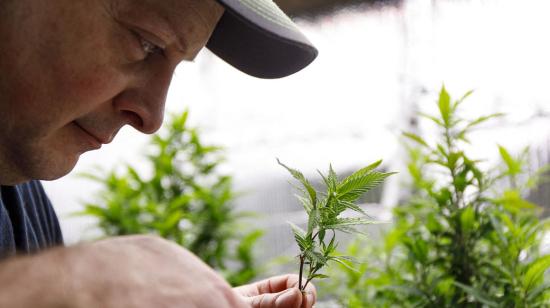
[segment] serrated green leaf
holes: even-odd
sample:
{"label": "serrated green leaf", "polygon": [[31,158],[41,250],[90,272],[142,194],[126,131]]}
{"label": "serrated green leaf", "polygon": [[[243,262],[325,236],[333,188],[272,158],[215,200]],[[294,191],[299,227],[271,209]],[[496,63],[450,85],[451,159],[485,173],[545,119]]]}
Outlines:
{"label": "serrated green leaf", "polygon": [[360,169],[344,179],[341,183],[337,185],[337,187],[336,191],[340,194],[341,194],[349,190],[354,188],[357,184],[358,180],[364,177],[376,169],[382,162],[382,160],[379,160],[372,164]]}
{"label": "serrated green leaf", "polygon": [[453,108],[453,112],[456,111],[457,107],[464,102],[464,100],[470,96],[474,91],[473,90],[469,90],[459,99],[454,103]]}
{"label": "serrated green leaf", "polygon": [[547,294],[550,292],[550,281],[549,281],[539,285],[534,288],[533,288],[527,292],[527,299],[530,303],[531,302],[535,301],[538,297],[542,295]]}
{"label": "serrated green leaf", "polygon": [[355,264],[359,264],[360,262],[355,257],[347,255],[337,255],[335,256],[331,256],[331,258],[334,258],[346,261],[347,262]]}
{"label": "serrated green leaf", "polygon": [[326,249],[326,247],[324,243],[324,237],[325,239],[326,230],[324,229],[320,229],[322,230],[319,230],[318,236],[321,243],[322,243],[324,248]]}
{"label": "serrated green leaf", "polygon": [[317,208],[313,209],[312,209],[308,217],[308,221],[307,230],[308,234],[312,234],[314,229],[316,229],[319,225],[321,218],[320,216],[321,214],[320,210]]}
{"label": "serrated green leaf", "polygon": [[340,188],[337,198],[340,200],[351,202],[355,202],[360,196],[382,183],[385,179],[395,173],[370,172],[359,177],[357,177],[351,180],[344,186]]}
{"label": "serrated green leaf", "polygon": [[325,226],[325,229],[335,229],[343,227],[352,226],[366,225],[380,223],[379,221],[369,220],[371,219],[359,218],[337,218],[334,223]]}
{"label": "serrated green leaf", "polygon": [[290,222],[286,222],[290,225],[294,235],[296,241],[300,248],[302,252],[309,249],[311,245],[310,244],[308,240],[306,238],[306,233],[303,229],[296,225]]}
{"label": "serrated green leaf", "polygon": [[335,238],[336,236],[334,231],[332,231],[332,235],[331,240],[328,245],[327,244],[326,250],[329,254],[333,251],[335,250],[338,245],[335,241]]}
{"label": "serrated green leaf", "polygon": [[183,213],[181,211],[177,211],[172,213],[165,219],[167,220],[163,221],[160,227],[162,231],[170,229],[177,225],[183,217]]}
{"label": "serrated green leaf", "polygon": [[[448,154],[446,149],[445,148],[442,144],[437,144],[436,149],[437,147],[437,153],[442,157],[447,158]],[[446,166],[446,163],[443,163],[443,166]]]}
{"label": "serrated green leaf", "polygon": [[520,173],[521,171],[521,164],[511,156],[507,149],[499,145],[498,147],[499,149],[500,156],[507,166],[508,170],[509,175],[516,175]]}
{"label": "serrated green leaf", "polygon": [[490,297],[485,294],[481,291],[470,286],[465,285],[459,282],[454,281],[454,285],[455,285],[474,297],[476,300],[490,307],[499,307],[498,303],[490,299]]}
{"label": "serrated green leaf", "polygon": [[78,216],[83,216],[88,215],[98,217],[103,217],[107,215],[107,210],[104,208],[96,205],[90,204],[85,204],[85,209],[79,212],[74,213],[71,215]]}
{"label": "serrated green leaf", "polygon": [[293,232],[299,236],[301,238],[305,238],[306,234],[306,231],[302,229],[302,228],[291,222],[287,222],[291,227]]}
{"label": "serrated green leaf", "polygon": [[315,189],[314,188],[300,171],[291,168],[285,165],[278,159],[277,160],[278,164],[282,166],[290,172],[292,176],[300,182],[306,189],[309,195],[310,200],[313,207],[314,208],[316,207],[317,201],[317,194]]}
{"label": "serrated green leaf", "polygon": [[423,113],[419,113],[419,116],[430,120],[436,124],[442,127],[444,127],[444,123],[439,119],[436,117],[432,116],[428,114]]}
{"label": "serrated green leaf", "polygon": [[438,105],[441,117],[442,120],[445,125],[445,127],[449,127],[451,122],[451,100],[449,94],[446,90],[444,86],[442,86],[439,96]]}
{"label": "serrated green leaf", "polygon": [[391,253],[394,249],[399,243],[403,236],[405,232],[402,228],[396,228],[391,231],[388,234],[385,239],[384,249],[387,254]]}
{"label": "serrated green leaf", "polygon": [[355,203],[343,200],[337,200],[337,202],[346,208],[360,213],[364,215],[367,215],[365,211],[362,208],[355,204]]}
{"label": "serrated green leaf", "polygon": [[355,228],[351,226],[344,225],[338,226],[338,225],[336,226],[330,226],[325,229],[329,230],[333,230],[338,231],[349,234],[358,233],[362,233]]}
{"label": "serrated green leaf", "polygon": [[429,146],[427,142],[424,139],[417,135],[412,133],[407,132],[403,132],[402,135],[407,138],[412,140],[419,144],[428,148],[429,148]]}
{"label": "serrated green leaf", "polygon": [[508,247],[508,240],[502,229],[503,229],[501,224],[500,221],[494,215],[490,214],[489,217],[489,219],[493,228],[497,234],[499,239],[500,239],[502,246],[506,247],[507,245]]}
{"label": "serrated green leaf", "polygon": [[550,255],[546,255],[537,259],[531,263],[528,267],[523,278],[523,283],[525,290],[529,290],[541,282],[545,272],[550,268]]}
{"label": "serrated green leaf", "polygon": [[329,261],[333,261],[338,263],[343,266],[349,270],[353,271],[351,272],[360,273],[357,270],[347,263],[347,260],[341,259],[343,258],[334,257],[329,259],[331,260]]}
{"label": "serrated green leaf", "polygon": [[329,169],[327,177],[327,185],[329,189],[329,191],[336,192],[337,189],[336,188],[338,183],[338,179],[337,175],[334,170],[331,164],[329,165]]}
{"label": "serrated green leaf", "polygon": [[304,208],[304,209],[308,215],[310,214],[313,207],[311,203],[311,199],[309,198],[305,198],[301,196],[297,195],[295,195],[295,196],[303,206]]}
{"label": "serrated green leaf", "polygon": [[469,122],[465,128],[464,131],[466,131],[489,120],[495,118],[501,117],[505,115],[502,113],[496,113],[491,115],[483,116],[479,117]]}
{"label": "serrated green leaf", "polygon": [[315,274],[311,276],[311,278],[324,279],[329,278],[329,276],[324,274]]}
{"label": "serrated green leaf", "polygon": [[318,252],[313,250],[305,250],[304,253],[305,257],[312,262],[313,262],[317,265],[320,264],[325,265],[327,261],[327,257],[326,259],[325,256]]}
{"label": "serrated green leaf", "polygon": [[538,208],[538,206],[522,198],[518,190],[506,190],[503,194],[501,198],[493,201],[503,206],[503,208],[512,213],[518,213],[524,210],[534,210]]}
{"label": "serrated green leaf", "polygon": [[83,178],[88,179],[92,181],[100,183],[104,183],[105,179],[103,177],[95,175],[91,173],[85,172],[81,172],[83,173],[78,173],[77,176]]}

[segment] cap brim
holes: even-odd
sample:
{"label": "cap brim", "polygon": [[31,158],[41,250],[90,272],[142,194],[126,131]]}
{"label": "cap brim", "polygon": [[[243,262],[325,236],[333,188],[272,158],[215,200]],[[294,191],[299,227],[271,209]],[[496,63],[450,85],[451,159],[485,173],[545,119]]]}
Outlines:
{"label": "cap brim", "polygon": [[250,75],[261,78],[278,78],[290,75],[302,69],[308,65],[316,58],[318,51],[300,31],[292,21],[270,0],[218,0],[225,8],[225,12],[222,17],[207,44],[207,48],[228,63],[240,70]]}

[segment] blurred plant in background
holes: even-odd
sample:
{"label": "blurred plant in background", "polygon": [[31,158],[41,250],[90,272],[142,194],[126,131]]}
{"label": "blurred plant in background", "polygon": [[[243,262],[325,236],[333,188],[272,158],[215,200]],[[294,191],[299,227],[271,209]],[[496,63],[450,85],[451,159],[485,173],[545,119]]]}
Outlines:
{"label": "blurred plant in background", "polygon": [[403,134],[415,145],[409,147],[410,162],[407,167],[412,180],[412,195],[406,202],[394,209],[394,224],[386,235],[382,245],[378,246],[364,240],[358,240],[349,245],[347,253],[364,262],[357,272],[344,268],[329,274],[336,277],[323,286],[323,292],[335,297],[344,307],[550,307],[550,279],[545,273],[550,267],[550,255],[540,255],[540,242],[543,234],[550,229],[550,222],[538,220],[539,207],[525,200],[523,196],[541,180],[542,171],[528,175],[527,150],[515,158],[503,147],[498,147],[502,163],[490,170],[482,167],[484,162],[468,156],[465,151],[471,129],[501,114],[485,116],[472,120],[461,118],[459,108],[469,93],[454,102],[443,87],[438,102],[439,116],[420,115],[438,126],[438,140],[433,144],[412,133]]}
{"label": "blurred plant in background", "polygon": [[235,195],[232,189],[232,177],[220,174],[216,169],[223,160],[220,147],[202,144],[197,129],[187,126],[188,110],[182,114],[174,116],[166,124],[167,132],[153,136],[151,144],[154,152],[146,157],[154,172],[150,178],[144,178],[131,166],[127,165],[121,174],[113,171],[103,175],[85,174],[86,177],[102,184],[103,188],[98,194],[95,202],[85,204],[85,209],[78,215],[88,215],[97,218],[97,225],[106,236],[112,236],[134,234],[155,234],[172,241],[190,250],[215,269],[221,271],[232,285],[242,285],[258,275],[258,270],[253,257],[253,248],[257,240],[263,233],[259,230],[243,231],[242,220],[246,214],[234,212],[232,205]]}

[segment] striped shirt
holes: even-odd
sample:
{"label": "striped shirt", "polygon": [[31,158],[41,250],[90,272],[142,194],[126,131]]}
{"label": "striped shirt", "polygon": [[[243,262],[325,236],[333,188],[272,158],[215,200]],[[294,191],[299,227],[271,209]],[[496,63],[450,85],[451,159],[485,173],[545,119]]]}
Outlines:
{"label": "striped shirt", "polygon": [[11,256],[15,254],[26,254],[35,252],[50,247],[63,244],[63,239],[58,219],[52,206],[39,180],[25,183],[14,186],[1,186],[0,193],[0,257],[4,257]]}

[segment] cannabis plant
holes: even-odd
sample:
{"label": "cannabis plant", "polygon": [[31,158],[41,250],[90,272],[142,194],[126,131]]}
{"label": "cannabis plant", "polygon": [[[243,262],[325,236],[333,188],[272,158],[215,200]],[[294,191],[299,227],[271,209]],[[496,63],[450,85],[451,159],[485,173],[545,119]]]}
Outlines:
{"label": "cannabis plant", "polygon": [[146,177],[139,174],[134,167],[127,165],[122,172],[112,171],[103,175],[86,174],[87,177],[103,185],[96,201],[85,204],[85,208],[82,214],[97,218],[99,228],[108,236],[135,234],[155,234],[175,242],[189,249],[211,266],[223,272],[230,283],[237,285],[248,282],[258,274],[252,253],[253,246],[261,234],[259,230],[250,230],[246,232],[241,228],[242,214],[234,211],[232,204],[235,194],[232,189],[232,180],[230,176],[221,174],[216,170],[224,158],[219,147],[203,144],[196,128],[189,127],[187,123],[188,111],[174,117],[167,123],[166,133],[153,136],[151,144],[152,151],[146,158],[152,169],[152,176]]}
{"label": "cannabis plant", "polygon": [[[497,147],[502,162],[495,168],[484,168],[483,160],[472,158],[465,150],[469,144],[471,131],[481,124],[501,115],[495,114],[468,120],[460,116],[460,109],[469,93],[454,102],[443,87],[438,100],[439,115],[420,115],[434,124],[439,130],[436,142],[429,142],[417,134],[405,133],[405,137],[413,142],[409,147],[410,161],[408,169],[412,182],[412,196],[403,204],[394,208],[395,224],[385,238],[385,246],[378,250],[379,259],[370,261],[372,265],[359,275],[354,274],[341,277],[352,291],[345,293],[347,298],[340,297],[340,301],[354,307],[550,307],[550,281],[545,273],[550,267],[550,256],[540,256],[540,241],[550,224],[537,218],[538,207],[524,199],[525,194],[539,181],[539,173],[528,175],[527,151],[515,156],[502,146]],[[367,272],[377,267],[377,271]]]}
{"label": "cannabis plant", "polygon": [[[312,279],[329,277],[319,271],[329,262],[333,261],[349,267],[349,261],[353,261],[350,257],[339,255],[336,250],[338,243],[336,239],[336,230],[351,234],[360,232],[356,226],[374,223],[356,202],[361,196],[384,181],[391,173],[375,171],[382,161],[372,164],[357,171],[343,180],[339,180],[331,165],[326,176],[319,172],[326,186],[326,192],[320,193],[315,189],[300,171],[290,168],[278,161],[280,165],[287,169],[291,174],[302,186],[302,196],[297,196],[308,216],[307,230],[304,230],[297,225],[291,224],[295,239],[300,249],[299,260],[299,288],[303,291]],[[342,217],[342,213],[347,209],[359,213],[363,217]],[[305,278],[304,284],[301,279]]]}

